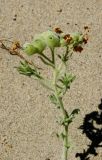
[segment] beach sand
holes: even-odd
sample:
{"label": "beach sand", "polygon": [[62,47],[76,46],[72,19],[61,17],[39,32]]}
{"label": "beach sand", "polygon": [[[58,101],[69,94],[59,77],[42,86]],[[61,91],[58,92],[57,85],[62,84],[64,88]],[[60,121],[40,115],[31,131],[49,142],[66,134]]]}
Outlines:
{"label": "beach sand", "polygon": [[[0,0],[0,38],[10,38],[14,40],[19,40],[23,44],[31,41],[35,34],[45,31],[51,28],[59,27],[67,33],[80,31],[84,32],[84,26],[89,26],[89,40],[87,46],[86,44],[82,53],[74,53],[68,64],[68,70],[76,76],[76,80],[72,84],[70,89],[64,97],[64,104],[66,105],[66,109],[70,112],[75,108],[80,108],[80,112],[79,114],[69,128],[69,140],[71,147],[68,157],[69,160],[80,160],[80,157],[75,157],[76,153],[82,153],[84,149],[86,150],[91,143],[90,139],[84,134],[82,134],[82,130],[78,129],[83,123],[83,120],[86,115],[98,110],[98,106],[102,97],[102,0],[41,0]],[[60,112],[54,105],[50,103],[48,96],[50,92],[41,86],[38,82],[31,78],[20,75],[14,67],[19,65],[20,58],[10,55],[7,51],[0,49],[0,160],[61,160],[62,148],[62,141],[56,137],[56,133],[60,131],[60,126],[56,122]],[[102,160],[102,148],[98,147],[96,150],[98,154],[97,156],[91,156],[90,160]],[[45,73],[49,72],[45,67]]]}

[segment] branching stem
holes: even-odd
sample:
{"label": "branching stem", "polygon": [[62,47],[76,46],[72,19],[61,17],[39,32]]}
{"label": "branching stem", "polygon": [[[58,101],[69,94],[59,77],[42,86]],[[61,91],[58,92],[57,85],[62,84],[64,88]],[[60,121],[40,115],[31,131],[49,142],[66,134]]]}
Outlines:
{"label": "branching stem", "polygon": [[51,49],[52,58],[52,62],[55,66],[55,56],[54,49]]}
{"label": "branching stem", "polygon": [[[57,70],[55,67],[54,72],[54,80],[55,94],[56,98],[61,109],[63,114],[63,118],[66,119],[64,118],[68,118],[68,114],[64,107],[62,100],[63,99],[59,96],[57,88],[57,81],[56,83],[57,77]],[[63,155],[62,160],[67,160],[68,154],[68,125],[63,125],[64,129],[64,133],[63,144]]]}

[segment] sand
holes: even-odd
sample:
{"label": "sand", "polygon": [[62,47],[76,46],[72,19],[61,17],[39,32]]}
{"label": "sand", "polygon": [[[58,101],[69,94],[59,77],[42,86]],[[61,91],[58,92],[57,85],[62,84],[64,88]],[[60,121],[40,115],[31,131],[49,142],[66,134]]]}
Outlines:
{"label": "sand", "polygon": [[[71,147],[69,155],[69,160],[77,160],[81,158],[75,158],[76,153],[82,153],[84,148],[86,150],[91,142],[82,131],[78,129],[83,123],[83,119],[85,115],[98,110],[97,107],[102,97],[102,0],[39,0],[0,0],[0,38],[8,38],[12,37],[12,39],[19,40],[22,44],[26,41],[31,41],[33,36],[38,33],[48,30],[49,28],[60,27],[66,32],[84,31],[84,26],[89,26],[90,30],[89,35],[89,41],[82,53],[75,53],[69,63],[69,68],[72,73],[76,75],[76,79],[72,85],[70,91],[64,96],[64,104],[66,104],[66,109],[70,111],[76,107],[80,107],[80,113],[71,125],[69,130]],[[19,65],[19,58],[10,55],[4,50],[0,49],[0,160],[45,160],[48,158],[51,160],[57,160],[61,159],[62,145],[62,141],[56,137],[56,132],[60,131],[60,126],[56,122],[59,115],[59,112],[53,104],[50,104],[48,97],[49,91],[48,91],[31,78],[20,75],[14,67]],[[98,155],[90,158],[90,160],[102,160],[102,147],[97,148]]]}

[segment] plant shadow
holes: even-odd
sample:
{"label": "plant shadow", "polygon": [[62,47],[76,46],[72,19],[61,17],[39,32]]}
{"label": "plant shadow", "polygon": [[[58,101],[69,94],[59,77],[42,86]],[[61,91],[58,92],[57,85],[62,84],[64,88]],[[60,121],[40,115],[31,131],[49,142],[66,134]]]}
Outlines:
{"label": "plant shadow", "polygon": [[96,150],[98,147],[102,147],[102,143],[101,145],[102,141],[102,100],[101,98],[101,102],[98,106],[99,111],[98,109],[98,111],[94,111],[86,115],[83,122],[83,126],[82,124],[79,128],[80,129],[84,132],[81,133],[85,134],[86,134],[86,135],[89,139],[91,142],[91,143],[86,150],[84,149],[82,153],[76,153],[76,157],[79,157],[80,159],[81,160],[91,160],[90,157],[90,155],[97,156],[98,154]]}

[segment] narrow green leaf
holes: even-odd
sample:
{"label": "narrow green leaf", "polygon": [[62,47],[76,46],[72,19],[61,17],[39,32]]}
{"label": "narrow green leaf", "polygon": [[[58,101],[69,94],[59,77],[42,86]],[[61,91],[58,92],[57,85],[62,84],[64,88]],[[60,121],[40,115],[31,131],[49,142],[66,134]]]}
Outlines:
{"label": "narrow green leaf", "polygon": [[80,110],[81,109],[74,109],[71,114],[72,115],[78,114]]}

